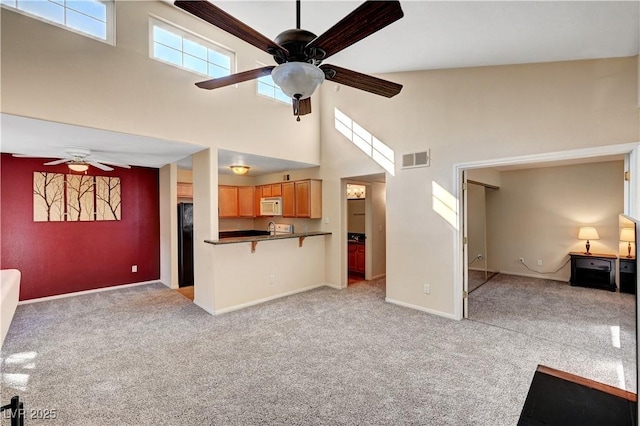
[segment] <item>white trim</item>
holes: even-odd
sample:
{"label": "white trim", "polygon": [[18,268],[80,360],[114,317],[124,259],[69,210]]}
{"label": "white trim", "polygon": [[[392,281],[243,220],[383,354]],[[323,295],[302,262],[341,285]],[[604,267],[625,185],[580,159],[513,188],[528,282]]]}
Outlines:
{"label": "white trim", "polygon": [[[230,66],[229,75],[234,74],[237,67],[237,55],[235,51],[223,45],[187,29],[167,20],[150,13],[149,18],[148,38],[149,58],[158,62],[169,65],[174,67],[208,79],[213,79],[208,74],[204,74],[187,67],[163,60],[154,56],[154,45],[155,41],[153,28],[155,26],[195,43],[229,57],[230,61]],[[208,70],[209,65],[217,65],[208,61],[208,55],[206,61]],[[186,54],[183,47],[179,51],[182,56]],[[237,88],[237,84],[232,86]]]}
{"label": "white trim", "polygon": [[341,287],[337,285],[326,283],[325,282],[324,286],[338,290],[343,290],[347,287]]}
{"label": "white trim", "polygon": [[[640,212],[638,204],[640,200],[640,187],[637,183],[636,173],[639,169],[637,150],[640,146],[640,142],[610,145],[562,151],[544,153],[521,156],[454,164],[453,170],[454,176],[454,196],[457,201],[457,211],[461,212],[461,201],[463,178],[463,171],[471,169],[496,167],[510,165],[521,165],[568,160],[573,160],[612,155],[628,155],[631,174],[631,179],[629,183],[629,202],[625,204],[626,214],[633,217]],[[454,241],[453,250],[454,295],[453,318],[462,319],[463,303],[463,284],[464,277],[462,272],[464,259],[464,255],[462,250],[463,244],[461,228],[464,215],[458,214],[457,228],[453,234]],[[640,298],[638,298],[638,306],[640,310]]]}
{"label": "white trim", "polygon": [[416,310],[430,314],[450,319],[455,320],[461,319],[455,317],[455,315],[444,312],[431,309],[420,306],[407,303],[388,298],[385,298],[385,302],[397,305],[399,306]]}
{"label": "white trim", "polygon": [[386,273],[382,273],[384,274],[380,274],[372,277],[371,280],[374,280],[382,278],[386,276]]}
{"label": "white trim", "polygon": [[152,281],[148,281],[136,283],[120,285],[113,286],[96,289],[88,290],[45,297],[20,301],[18,305],[30,304],[66,298],[71,297],[102,292],[116,290],[133,287],[152,284],[158,283],[163,284],[157,280]]}
{"label": "white trim", "polygon": [[315,285],[278,294],[278,295],[271,296],[261,299],[255,300],[241,304],[221,309],[210,312],[214,315],[218,315],[242,309],[249,307],[285,297],[299,293],[309,291],[318,288],[322,287],[329,286],[328,284],[321,283],[316,285]]}

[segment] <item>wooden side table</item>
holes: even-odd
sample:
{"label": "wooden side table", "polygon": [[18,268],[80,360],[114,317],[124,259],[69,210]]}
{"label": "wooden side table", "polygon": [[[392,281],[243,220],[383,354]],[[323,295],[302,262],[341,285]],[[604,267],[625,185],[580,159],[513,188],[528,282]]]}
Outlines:
{"label": "wooden side table", "polygon": [[612,291],[616,291],[617,287],[615,279],[617,256],[612,254],[588,254],[577,252],[570,252],[571,262],[571,275],[570,284],[573,286],[580,286],[598,288],[604,289]]}
{"label": "wooden side table", "polygon": [[619,262],[619,269],[620,291],[621,292],[636,294],[636,257],[629,258],[625,257],[620,257]]}

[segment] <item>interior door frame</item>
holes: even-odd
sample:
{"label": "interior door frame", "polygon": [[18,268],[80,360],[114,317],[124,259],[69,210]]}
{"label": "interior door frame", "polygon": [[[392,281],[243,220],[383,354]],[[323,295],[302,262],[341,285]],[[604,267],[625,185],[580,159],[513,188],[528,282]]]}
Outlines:
{"label": "interior door frame", "polygon": [[[624,209],[622,213],[633,218],[640,218],[640,187],[637,176],[640,172],[638,161],[638,150],[640,146],[640,142],[632,143],[611,145],[514,157],[510,157],[454,164],[454,196],[457,202],[456,211],[458,212],[457,225],[453,234],[454,277],[454,308],[453,317],[458,320],[464,318],[468,307],[467,298],[465,292],[468,288],[468,276],[467,260],[468,256],[465,244],[466,214],[466,208],[464,184],[467,170],[517,165],[530,165],[549,162],[559,163],[615,155],[625,155],[625,170],[629,171],[630,175],[624,186]],[[636,312],[638,312],[640,298],[637,298]]]}

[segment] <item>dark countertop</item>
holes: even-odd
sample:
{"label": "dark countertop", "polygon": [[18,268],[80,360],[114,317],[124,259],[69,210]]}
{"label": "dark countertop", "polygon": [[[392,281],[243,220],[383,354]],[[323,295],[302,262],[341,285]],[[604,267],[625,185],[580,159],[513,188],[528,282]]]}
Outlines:
{"label": "dark countertop", "polygon": [[205,243],[216,245],[232,244],[236,243],[265,241],[295,238],[304,238],[314,236],[332,235],[332,232],[322,232],[318,231],[316,232],[295,233],[289,234],[269,235],[247,236],[223,238],[216,240],[204,240]]}

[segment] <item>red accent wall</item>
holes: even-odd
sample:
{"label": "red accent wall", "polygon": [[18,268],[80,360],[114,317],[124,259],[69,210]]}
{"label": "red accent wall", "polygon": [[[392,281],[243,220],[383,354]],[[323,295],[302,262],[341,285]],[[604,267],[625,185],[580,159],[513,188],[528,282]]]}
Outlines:
{"label": "red accent wall", "polygon": [[[16,158],[8,154],[2,154],[0,164],[0,269],[17,269],[21,271],[20,301],[29,299],[159,279],[160,273],[159,178],[158,169],[135,167],[130,169],[116,168],[111,172],[106,172],[90,167],[87,173],[93,175],[121,177],[122,220],[117,221],[57,222],[33,222],[33,171],[69,173],[68,166],[42,166],[46,159]],[[138,265],[138,273],[131,273],[132,265]]]}

